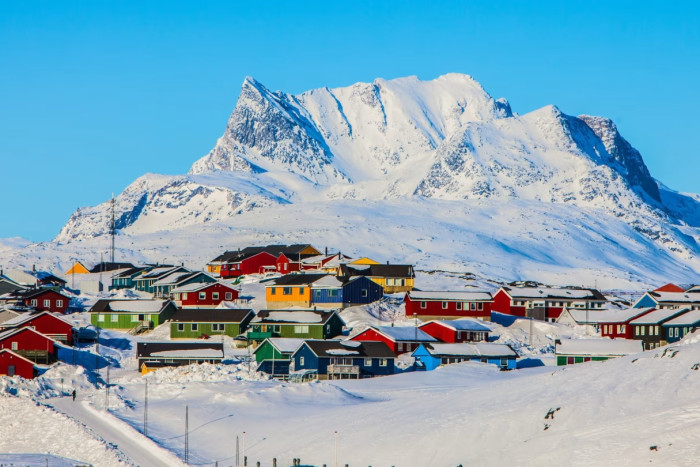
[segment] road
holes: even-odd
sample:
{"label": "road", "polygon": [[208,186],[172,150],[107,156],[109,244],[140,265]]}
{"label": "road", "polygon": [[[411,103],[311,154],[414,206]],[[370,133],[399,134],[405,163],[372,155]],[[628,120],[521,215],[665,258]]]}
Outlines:
{"label": "road", "polygon": [[161,447],[151,440],[143,435],[125,422],[106,412],[97,410],[91,406],[89,401],[79,398],[74,402],[70,396],[48,399],[45,404],[83,423],[106,441],[117,446],[119,450],[135,464],[144,467],[154,467],[165,466],[172,467],[185,465],[175,454]]}

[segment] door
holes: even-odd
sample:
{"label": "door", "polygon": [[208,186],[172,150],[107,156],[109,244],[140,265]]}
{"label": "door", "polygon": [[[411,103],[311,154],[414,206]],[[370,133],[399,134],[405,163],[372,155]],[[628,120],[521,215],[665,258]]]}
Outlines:
{"label": "door", "polygon": [[15,366],[16,365],[8,365],[8,376],[15,376],[16,371]]}

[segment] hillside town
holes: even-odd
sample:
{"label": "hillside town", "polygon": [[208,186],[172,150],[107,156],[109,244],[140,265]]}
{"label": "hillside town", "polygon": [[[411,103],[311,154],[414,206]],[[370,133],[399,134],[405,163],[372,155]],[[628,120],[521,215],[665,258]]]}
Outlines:
{"label": "hillside town", "polygon": [[[198,270],[171,264],[138,265],[112,261],[89,266],[77,260],[67,271],[7,270],[0,273],[0,374],[30,379],[39,376],[57,362],[82,365],[89,371],[99,372],[124,366],[124,362],[108,357],[107,349],[119,334],[135,344],[129,350],[132,367],[143,375],[168,367],[208,363],[221,364],[247,362],[253,371],[292,383],[331,379],[362,379],[415,371],[431,371],[446,365],[467,361],[493,365],[505,371],[536,365],[569,365],[639,353],[677,342],[700,327],[700,286],[667,284],[629,300],[591,288],[575,287],[550,287],[534,282],[521,282],[485,288],[465,286],[460,290],[423,289],[414,265],[383,262],[367,257],[352,258],[339,252],[322,251],[309,244],[251,246],[223,252]],[[579,330],[548,336],[551,341],[540,361],[532,362],[532,336],[535,323],[548,323],[560,329]],[[498,334],[517,322],[530,326],[528,338],[507,341]],[[346,320],[352,310],[380,310],[350,325]],[[392,310],[393,314],[382,316],[381,309]]]}

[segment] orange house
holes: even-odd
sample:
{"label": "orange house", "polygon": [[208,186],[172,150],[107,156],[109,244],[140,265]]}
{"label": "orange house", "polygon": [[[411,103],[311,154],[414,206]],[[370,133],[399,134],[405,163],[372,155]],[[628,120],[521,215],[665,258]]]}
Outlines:
{"label": "orange house", "polygon": [[282,309],[292,307],[301,307],[310,308],[312,300],[311,289],[311,285],[318,280],[329,276],[326,274],[293,274],[280,277],[273,284],[266,286],[266,295],[267,307],[271,309]]}

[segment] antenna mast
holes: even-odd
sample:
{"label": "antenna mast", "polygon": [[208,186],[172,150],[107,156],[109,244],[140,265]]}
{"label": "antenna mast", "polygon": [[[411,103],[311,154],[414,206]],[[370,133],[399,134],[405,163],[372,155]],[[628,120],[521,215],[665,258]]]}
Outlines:
{"label": "antenna mast", "polygon": [[114,194],[112,194],[111,205],[111,258],[111,262],[114,263],[115,259],[115,203]]}

